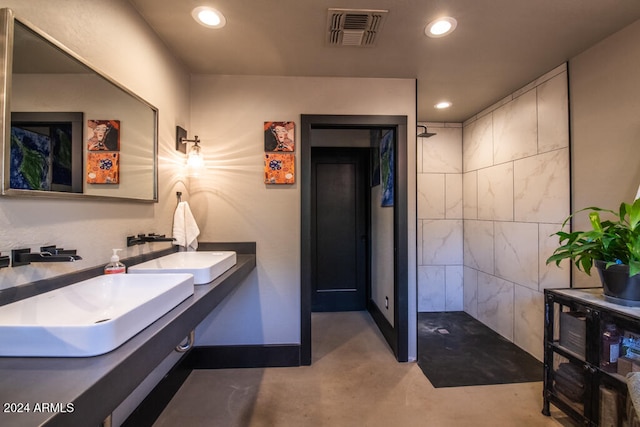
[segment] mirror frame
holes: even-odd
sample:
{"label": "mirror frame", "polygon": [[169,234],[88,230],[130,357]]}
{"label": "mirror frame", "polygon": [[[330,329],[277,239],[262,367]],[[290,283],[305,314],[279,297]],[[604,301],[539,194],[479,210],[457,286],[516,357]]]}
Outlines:
{"label": "mirror frame", "polygon": [[[26,20],[16,17],[14,11],[8,8],[1,8],[0,14],[0,143],[2,147],[0,183],[0,196],[39,197],[61,199],[84,199],[113,201],[158,202],[158,109],[136,94],[94,66],[74,52]],[[16,189],[10,188],[10,168],[5,166],[9,164],[11,146],[10,142],[11,122],[11,99],[14,37],[15,21],[26,27],[61,51],[90,69],[97,75],[149,108],[153,113],[153,184],[152,197],[147,199],[117,196],[94,195],[79,193]],[[82,158],[83,172],[85,163]]]}

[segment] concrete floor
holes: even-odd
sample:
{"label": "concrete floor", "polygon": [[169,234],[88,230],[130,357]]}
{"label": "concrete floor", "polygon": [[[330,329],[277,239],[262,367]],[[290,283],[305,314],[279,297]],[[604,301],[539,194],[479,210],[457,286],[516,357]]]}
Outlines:
{"label": "concrete floor", "polygon": [[365,312],[344,312],[340,313],[314,313],[312,321],[313,363],[307,367],[251,369],[197,370],[192,373],[155,423],[153,427],[186,426],[269,426],[302,427],[323,426],[332,427],[353,426],[384,427],[427,426],[431,427],[466,426],[571,426],[571,422],[556,409],[549,418],[542,415],[542,382],[468,387],[433,388],[416,363],[398,363],[370,316]]}

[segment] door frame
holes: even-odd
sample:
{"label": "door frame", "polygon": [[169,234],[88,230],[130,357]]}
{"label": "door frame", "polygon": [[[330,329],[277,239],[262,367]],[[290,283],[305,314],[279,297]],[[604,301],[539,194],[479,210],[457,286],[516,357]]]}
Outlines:
{"label": "door frame", "polygon": [[301,302],[301,311],[300,324],[301,330],[300,365],[310,365],[312,360],[311,337],[311,184],[311,129],[342,129],[391,128],[396,132],[394,223],[394,323],[393,328],[382,314],[373,310],[372,315],[399,362],[408,361],[408,180],[407,116],[355,115],[302,115],[301,117],[301,136],[299,156],[301,195],[301,288],[300,292]]}

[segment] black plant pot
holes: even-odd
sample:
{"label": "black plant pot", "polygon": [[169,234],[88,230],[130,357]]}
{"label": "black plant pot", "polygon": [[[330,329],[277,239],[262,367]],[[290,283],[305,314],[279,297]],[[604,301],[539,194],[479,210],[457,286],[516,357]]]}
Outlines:
{"label": "black plant pot", "polygon": [[602,261],[596,260],[595,265],[598,271],[604,290],[604,295],[621,300],[624,305],[624,301],[629,301],[632,303],[627,305],[633,305],[640,304],[640,274],[629,277],[629,267],[626,265],[612,265],[605,269],[606,263]]}

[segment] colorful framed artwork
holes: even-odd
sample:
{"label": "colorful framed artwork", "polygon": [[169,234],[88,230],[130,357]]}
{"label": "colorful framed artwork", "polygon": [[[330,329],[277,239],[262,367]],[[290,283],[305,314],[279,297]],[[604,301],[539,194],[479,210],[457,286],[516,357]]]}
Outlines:
{"label": "colorful framed artwork", "polygon": [[382,138],[380,142],[380,178],[382,187],[381,206],[384,207],[390,207],[394,206],[394,169],[395,165],[394,158],[394,132],[389,130]]}
{"label": "colorful framed artwork", "polygon": [[120,120],[87,120],[87,151],[120,151]]}
{"label": "colorful framed artwork", "polygon": [[90,184],[119,184],[119,153],[115,152],[89,152],[87,155],[87,176],[86,182]]}
{"label": "colorful framed artwork", "polygon": [[46,135],[16,126],[11,126],[11,154],[10,177],[10,188],[18,189],[41,190],[47,191],[51,189],[51,171],[52,167],[51,162],[52,142],[50,136]]}
{"label": "colorful framed artwork", "polygon": [[287,121],[282,122],[268,121],[270,122],[264,122],[264,152],[295,152],[295,123]]}
{"label": "colorful framed artwork", "polygon": [[273,153],[265,153],[264,162],[265,180],[265,184],[295,184],[295,154]]}

